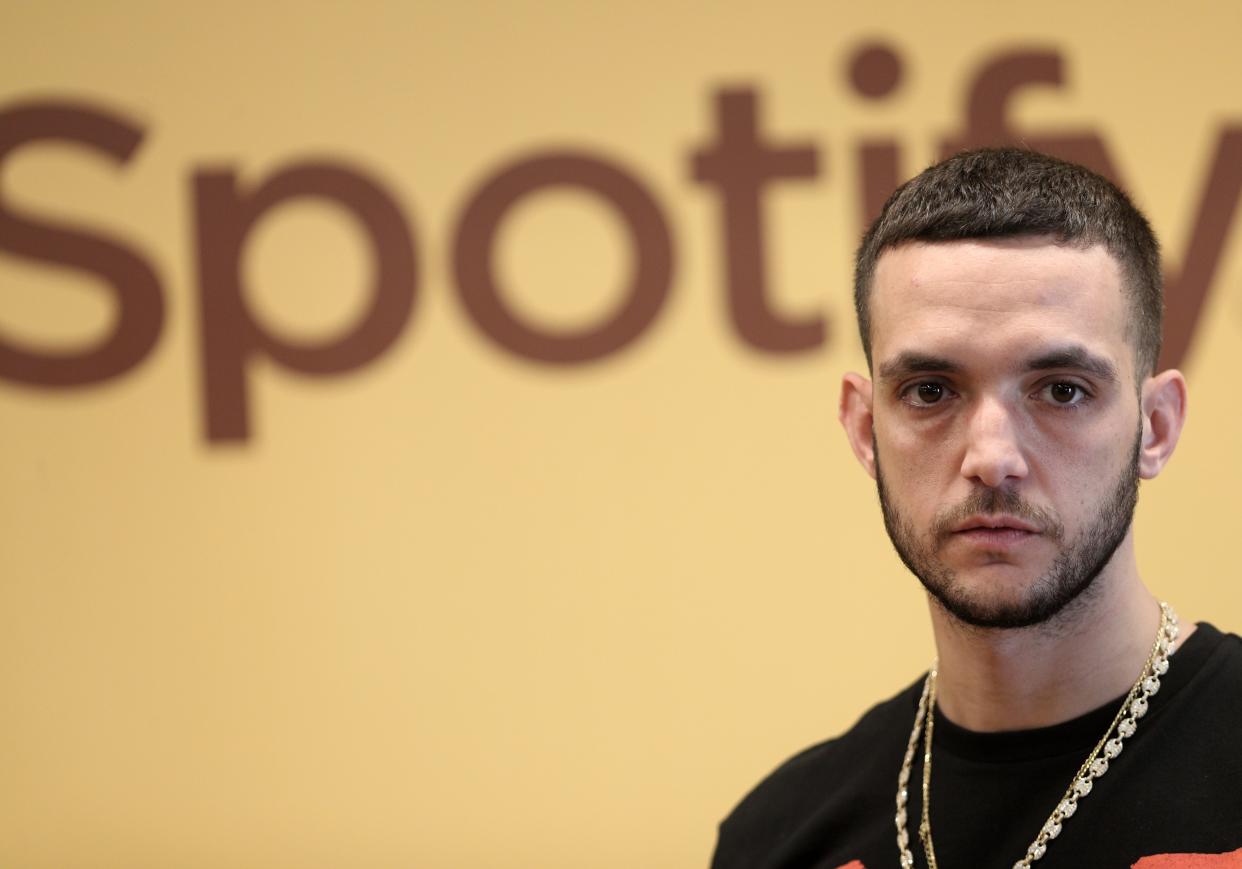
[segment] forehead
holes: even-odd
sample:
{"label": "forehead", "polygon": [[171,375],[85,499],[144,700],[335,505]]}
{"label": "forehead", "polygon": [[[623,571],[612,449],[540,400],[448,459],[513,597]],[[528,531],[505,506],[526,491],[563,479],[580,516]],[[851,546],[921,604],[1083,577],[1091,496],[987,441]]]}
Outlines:
{"label": "forehead", "polygon": [[896,354],[926,352],[978,357],[989,365],[1036,350],[1050,343],[1077,343],[1128,369],[1125,357],[1132,355],[1128,335],[1129,306],[1122,289],[1121,268],[1103,246],[1075,247],[1044,237],[907,243],[884,252],[877,263],[870,296],[870,326],[873,358],[879,363]]}

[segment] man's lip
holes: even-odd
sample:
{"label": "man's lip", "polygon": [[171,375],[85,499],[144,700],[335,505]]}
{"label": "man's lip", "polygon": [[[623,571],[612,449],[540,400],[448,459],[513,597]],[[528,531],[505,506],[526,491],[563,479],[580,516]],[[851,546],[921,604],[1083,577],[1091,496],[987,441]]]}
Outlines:
{"label": "man's lip", "polygon": [[977,515],[968,518],[954,526],[952,530],[956,533],[980,530],[986,531],[1007,530],[1013,530],[1036,534],[1041,533],[1041,529],[1027,521],[1008,515]]}

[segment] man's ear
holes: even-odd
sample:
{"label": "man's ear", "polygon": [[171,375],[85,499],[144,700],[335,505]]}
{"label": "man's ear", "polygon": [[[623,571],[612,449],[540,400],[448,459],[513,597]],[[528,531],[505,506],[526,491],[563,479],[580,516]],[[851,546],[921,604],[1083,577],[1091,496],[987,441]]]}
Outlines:
{"label": "man's ear", "polygon": [[1177,369],[1169,369],[1145,380],[1141,394],[1141,408],[1143,429],[1139,460],[1139,472],[1142,479],[1150,479],[1157,476],[1170,458],[1177,444],[1186,418],[1187,406],[1187,388],[1183,375]]}
{"label": "man's ear", "polygon": [[839,406],[839,417],[856,458],[871,477],[875,477],[875,463],[872,408],[873,396],[873,387],[871,381],[859,374],[851,372],[844,375]]}

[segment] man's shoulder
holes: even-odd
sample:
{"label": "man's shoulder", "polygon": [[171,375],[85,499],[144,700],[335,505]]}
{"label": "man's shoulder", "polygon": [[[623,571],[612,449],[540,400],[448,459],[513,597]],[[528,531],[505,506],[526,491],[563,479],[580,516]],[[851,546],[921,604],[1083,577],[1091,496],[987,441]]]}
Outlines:
{"label": "man's shoulder", "polygon": [[[719,853],[749,852],[769,853],[782,841],[793,839],[801,828],[846,822],[848,816],[888,818],[898,775],[922,686],[922,678],[896,695],[872,707],[845,733],[801,750],[782,763],[748,793],[721,824]],[[886,807],[876,815],[876,806]]]}
{"label": "man's shoulder", "polygon": [[1176,663],[1189,658],[1195,682],[1220,679],[1236,681],[1242,676],[1242,637],[1235,633],[1223,631],[1210,622],[1200,621],[1194,634],[1177,653],[1178,657],[1172,660]]}
{"label": "man's shoulder", "polygon": [[[843,774],[864,769],[868,761],[896,750],[899,756],[903,754],[908,735],[911,729],[923,682],[921,678],[892,697],[871,707],[844,733],[801,750],[786,760],[756,787],[754,793],[764,788],[791,784],[807,779],[820,779],[826,774]],[[891,738],[894,734],[902,737],[895,745]]]}
{"label": "man's shoulder", "polygon": [[1242,691],[1236,689],[1242,686],[1242,637],[1234,633],[1222,632],[1209,622],[1199,622],[1197,631],[1188,642],[1186,647],[1176,654],[1192,653],[1193,675],[1189,682],[1190,692],[1200,703],[1205,702],[1198,695],[1205,694],[1230,710],[1235,718],[1242,718]]}
{"label": "man's shoulder", "polygon": [[1211,636],[1220,635],[1216,643],[1216,648],[1221,655],[1229,660],[1232,666],[1237,666],[1242,659],[1242,637],[1235,633],[1222,630],[1216,627],[1212,622],[1199,622],[1198,627]]}

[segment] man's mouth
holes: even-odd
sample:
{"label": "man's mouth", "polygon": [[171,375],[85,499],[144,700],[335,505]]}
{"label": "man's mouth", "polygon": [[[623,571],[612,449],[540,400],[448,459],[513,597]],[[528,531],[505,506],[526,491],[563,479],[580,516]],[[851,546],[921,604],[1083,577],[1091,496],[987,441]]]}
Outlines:
{"label": "man's mouth", "polygon": [[1035,534],[1040,533],[1040,529],[1032,523],[1010,515],[995,514],[993,515],[978,515],[972,516],[956,524],[952,530],[956,533],[980,530],[986,531],[995,530],[1012,530]]}
{"label": "man's mouth", "polygon": [[1014,516],[1004,515],[975,515],[957,523],[952,529],[951,537],[990,547],[1003,547],[1015,545],[1038,537],[1043,531],[1032,523]]}

